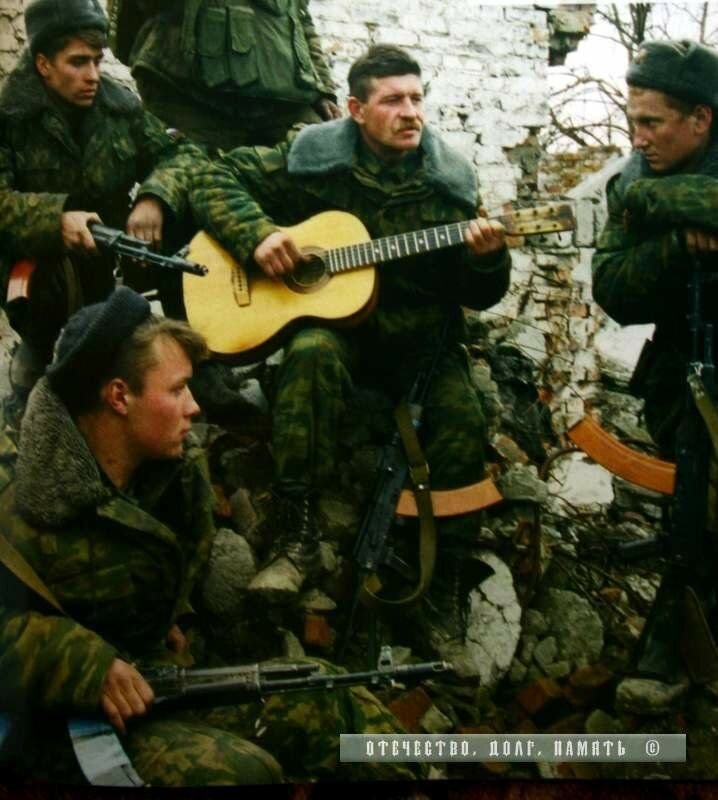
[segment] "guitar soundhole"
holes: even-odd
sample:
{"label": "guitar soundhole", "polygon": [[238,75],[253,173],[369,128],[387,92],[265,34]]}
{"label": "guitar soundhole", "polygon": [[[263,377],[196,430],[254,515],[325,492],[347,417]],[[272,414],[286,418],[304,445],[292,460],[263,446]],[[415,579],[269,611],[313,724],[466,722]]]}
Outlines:
{"label": "guitar soundhole", "polygon": [[295,266],[294,270],[285,279],[288,286],[293,290],[302,293],[309,293],[317,290],[327,283],[330,277],[325,263],[320,254],[313,252],[307,253],[305,250],[305,255],[309,255],[309,260],[301,262]]}

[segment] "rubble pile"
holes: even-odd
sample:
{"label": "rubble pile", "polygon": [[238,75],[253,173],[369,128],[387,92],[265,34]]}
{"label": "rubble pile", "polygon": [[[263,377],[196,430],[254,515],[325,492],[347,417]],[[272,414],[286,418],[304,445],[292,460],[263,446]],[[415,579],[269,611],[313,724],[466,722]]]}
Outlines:
{"label": "rubble pile", "polygon": [[[392,616],[381,611],[376,617],[377,643],[394,645],[394,659],[401,662],[442,658],[453,662],[457,677],[427,682],[420,687],[386,690],[382,696],[411,732],[583,733],[690,732],[699,744],[687,765],[651,766],[651,777],[705,777],[714,774],[709,748],[718,713],[709,693],[689,686],[687,681],[672,686],[630,678],[631,658],[660,580],[660,560],[625,564],[617,554],[617,543],[653,536],[661,527],[666,499],[612,476],[552,429],[551,416],[534,382],[534,364],[514,343],[473,344],[470,350],[474,377],[484,399],[489,429],[488,471],[503,495],[503,502],[485,511],[477,528],[474,558],[489,566],[494,573],[470,588],[463,637],[449,635],[423,605]],[[258,536],[272,500],[266,395],[271,395],[273,364],[234,370],[248,400],[245,419],[221,426],[204,422],[194,426],[208,448],[223,523],[213,555],[213,569],[204,596],[213,613],[213,634],[229,659],[308,654],[336,659],[354,589],[351,559],[352,545],[376,478],[382,446],[393,433],[389,398],[359,387],[340,437],[340,456],[335,485],[321,499],[323,577],[304,592],[293,609],[257,607],[246,592],[267,548]],[[496,774],[514,777],[648,776],[646,765],[490,764],[435,768],[436,776],[467,777]],[[593,412],[613,435],[649,450],[651,445],[640,421],[640,404],[627,393],[625,381],[610,374],[592,399]],[[354,670],[368,667],[370,614],[359,613],[343,663]]]}

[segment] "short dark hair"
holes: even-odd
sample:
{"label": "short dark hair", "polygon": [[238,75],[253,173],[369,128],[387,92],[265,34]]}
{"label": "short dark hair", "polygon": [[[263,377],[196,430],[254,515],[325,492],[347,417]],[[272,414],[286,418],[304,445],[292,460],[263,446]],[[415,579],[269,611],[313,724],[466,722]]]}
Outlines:
{"label": "short dark hair", "polygon": [[60,52],[65,49],[72,40],[79,39],[89,46],[98,49],[103,49],[107,47],[108,43],[107,35],[102,31],[98,29],[82,29],[77,31],[65,33],[58,35],[40,43],[35,49],[35,55],[42,54],[51,60]]}
{"label": "short dark hair", "polygon": [[349,93],[363,102],[367,100],[370,93],[372,79],[411,74],[421,77],[421,69],[417,61],[404,50],[396,45],[388,44],[379,44],[371,46],[368,51],[353,63],[348,74]]}

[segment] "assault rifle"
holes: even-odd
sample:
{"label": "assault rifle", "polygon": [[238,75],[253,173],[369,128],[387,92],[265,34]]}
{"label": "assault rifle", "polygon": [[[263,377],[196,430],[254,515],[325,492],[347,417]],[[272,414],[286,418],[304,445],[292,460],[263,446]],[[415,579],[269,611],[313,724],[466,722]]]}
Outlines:
{"label": "assault rifle", "polygon": [[[150,243],[99,223],[90,223],[89,227],[95,242],[99,248],[106,249],[120,257],[124,257],[136,262],[156,265],[161,268],[203,276],[208,273],[207,267],[184,259],[189,247],[185,247],[172,256],[163,255],[152,250]],[[30,295],[32,278],[37,266],[35,260],[24,258],[13,263],[11,267],[6,296],[6,311],[10,314],[20,316]],[[116,278],[120,277],[116,270]]]}
{"label": "assault rifle", "polygon": [[684,410],[676,435],[676,467],[675,484],[667,532],[651,539],[619,545],[619,552],[624,559],[630,561],[657,555],[666,557],[668,565],[638,645],[637,671],[675,681],[683,664],[695,682],[700,684],[718,679],[718,650],[707,620],[717,609],[716,584],[712,557],[713,549],[706,533],[711,453],[718,442],[718,412],[715,405],[717,396],[714,351],[714,324],[704,318],[704,288],[708,282],[715,279],[701,264],[700,257],[694,257],[688,281],[690,307],[687,316],[692,350],[687,368]]}
{"label": "assault rifle", "polygon": [[177,254],[171,256],[163,255],[152,250],[149,242],[126,234],[120,230],[107,227],[99,223],[90,223],[89,228],[95,242],[99,248],[108,250],[118,256],[127,258],[134,261],[158,266],[164,268],[200,276],[206,275],[208,271],[207,267],[184,259],[189,247],[182,248]]}
{"label": "assault rifle", "polygon": [[[186,669],[174,666],[141,668],[142,675],[151,685],[155,694],[153,707],[179,709],[233,705],[248,699],[270,694],[332,689],[361,685],[376,687],[393,685],[395,681],[430,677],[453,669],[449,663],[442,661],[403,665],[394,665],[390,647],[383,647],[376,669],[364,672],[331,674],[321,672],[318,665],[309,663],[231,666],[226,668]],[[88,782],[93,785],[133,787],[145,785],[142,778],[136,773],[115,732],[108,723],[97,717],[68,719],[68,728],[75,756]],[[0,738],[3,733],[3,716],[0,712]]]}
{"label": "assault rifle", "polygon": [[[341,661],[353,631],[354,621],[360,601],[375,605],[382,602],[397,605],[403,605],[414,601],[424,592],[431,580],[435,557],[436,542],[429,486],[429,468],[420,450],[416,436],[422,422],[423,406],[443,349],[449,324],[448,318],[444,323],[438,342],[430,359],[421,365],[405,402],[398,407],[395,413],[397,425],[390,441],[383,449],[377,482],[353,550],[353,559],[357,572],[356,585],[348,619],[338,654]],[[385,566],[410,579],[415,578],[411,569],[397,554],[390,533],[396,514],[397,503],[408,477],[411,478],[420,518],[422,543],[420,547],[421,573],[417,587],[410,595],[399,600],[382,600],[369,588],[370,578]],[[369,660],[373,659],[375,644],[371,643]]]}
{"label": "assault rifle", "polygon": [[185,706],[234,704],[248,698],[273,694],[312,690],[326,690],[359,685],[374,687],[392,686],[397,681],[421,679],[452,670],[452,665],[444,661],[425,662],[416,664],[394,664],[391,647],[385,646],[381,650],[376,669],[361,672],[332,674],[321,672],[319,666],[311,663],[259,664],[203,669],[187,669],[174,666],[152,667],[140,670],[143,676],[151,686],[155,694],[153,706]]}

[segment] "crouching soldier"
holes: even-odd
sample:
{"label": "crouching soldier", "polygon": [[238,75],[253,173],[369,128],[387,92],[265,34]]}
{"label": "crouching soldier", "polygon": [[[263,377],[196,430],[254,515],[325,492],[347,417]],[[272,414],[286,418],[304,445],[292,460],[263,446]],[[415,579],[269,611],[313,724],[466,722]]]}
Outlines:
{"label": "crouching soldier", "polygon": [[[66,782],[83,780],[68,748],[67,717],[100,713],[113,726],[140,780],[155,785],[185,786],[277,782],[282,779],[281,761],[289,778],[355,777],[362,774],[338,763],[339,732],[389,732],[401,729],[386,709],[365,689],[307,694],[201,712],[152,709],[153,691],[136,664],[191,664],[194,658],[187,630],[214,539],[213,496],[202,451],[192,440],[191,423],[199,409],[188,386],[195,365],[207,355],[204,340],[183,322],[152,317],[147,300],[123,286],[103,302],[84,307],[71,318],[60,336],[52,363],[31,393],[21,430],[15,474],[0,496],[0,710],[24,721],[27,733],[14,768],[38,778]],[[400,764],[380,776],[412,777]]]}

